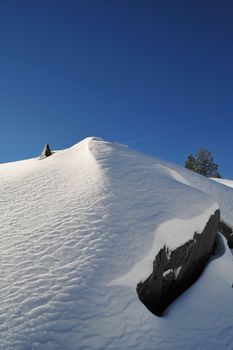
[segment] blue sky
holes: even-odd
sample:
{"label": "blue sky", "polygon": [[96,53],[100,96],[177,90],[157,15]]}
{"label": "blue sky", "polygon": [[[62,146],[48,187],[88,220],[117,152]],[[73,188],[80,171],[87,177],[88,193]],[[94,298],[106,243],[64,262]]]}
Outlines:
{"label": "blue sky", "polygon": [[33,157],[39,154],[45,143],[49,143],[54,150],[71,146],[87,136],[98,136],[107,140],[126,143],[133,148],[183,165],[188,154],[193,153],[200,147],[210,149],[222,175],[227,178],[233,178],[232,145],[233,117],[233,1],[196,1],[100,0],[71,1],[67,0],[0,1],[0,41],[1,45],[0,64],[0,162],[4,162]]}

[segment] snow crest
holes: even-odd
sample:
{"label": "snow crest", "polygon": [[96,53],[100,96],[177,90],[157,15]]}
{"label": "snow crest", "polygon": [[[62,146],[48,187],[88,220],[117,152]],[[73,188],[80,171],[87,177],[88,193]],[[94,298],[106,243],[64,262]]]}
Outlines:
{"label": "snow crest", "polygon": [[[232,263],[226,246],[224,255],[210,263],[202,279],[168,309],[166,317],[161,319],[151,314],[137,298],[136,290],[123,285],[110,285],[111,281],[127,274],[139,262],[148,259],[148,266],[153,263],[152,249],[164,244],[173,249],[191,236],[193,229],[200,231],[221,198],[225,210],[228,203],[232,203],[232,191],[223,193],[214,186],[223,186],[212,181],[193,178],[191,174],[178,167],[131,150],[123,145],[110,143],[97,138],[89,138],[68,149],[53,153],[51,157],[42,160],[34,159],[0,165],[0,249],[1,269],[0,292],[1,304],[0,320],[1,350],[40,350],[135,349],[159,350],[166,349],[231,349],[233,340],[232,322],[233,312],[228,301],[233,298],[228,273]],[[208,314],[208,325],[200,323]],[[176,223],[175,228],[165,227],[170,223]],[[213,288],[215,282],[219,288]],[[208,296],[211,292],[211,304]],[[187,230],[191,223],[192,230]]]}

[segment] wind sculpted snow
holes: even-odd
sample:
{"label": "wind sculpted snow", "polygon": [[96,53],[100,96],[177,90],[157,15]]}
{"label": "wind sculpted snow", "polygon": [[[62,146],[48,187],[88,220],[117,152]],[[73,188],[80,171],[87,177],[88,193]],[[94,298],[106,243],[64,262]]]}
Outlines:
{"label": "wind sculpted snow", "polygon": [[[191,238],[195,231],[201,232],[210,216],[218,206],[219,198],[224,205],[223,212],[232,201],[232,190],[223,194],[218,189],[219,184],[209,185],[209,180],[198,178],[178,167],[133,151],[122,145],[109,143],[97,138],[89,138],[66,150],[57,152],[44,160],[35,159],[0,165],[0,257],[1,261],[0,300],[0,350],[34,350],[139,349],[153,350],[172,349],[231,349],[233,341],[232,323],[233,313],[230,303],[233,297],[231,285],[232,258],[226,245],[223,255],[211,261],[201,279],[167,310],[165,317],[159,318],[151,314],[137,298],[136,285],[111,283],[128,274],[142,259],[147,259],[147,263],[134,278],[138,282],[151,272],[155,253],[165,244],[173,249]],[[173,219],[177,226],[168,225]],[[226,217],[230,219],[230,212],[225,212]]]}

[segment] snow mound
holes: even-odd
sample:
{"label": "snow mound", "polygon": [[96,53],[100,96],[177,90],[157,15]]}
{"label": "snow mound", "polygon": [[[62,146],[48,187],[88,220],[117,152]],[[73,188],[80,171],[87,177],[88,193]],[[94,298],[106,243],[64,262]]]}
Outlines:
{"label": "snow mound", "polygon": [[[42,160],[33,159],[0,165],[0,241],[1,273],[0,288],[1,306],[0,321],[1,348],[5,350],[47,349],[51,350],[104,349],[212,349],[231,349],[233,340],[233,312],[229,302],[232,297],[232,258],[226,244],[224,254],[211,261],[201,279],[169,308],[165,318],[158,318],[151,314],[137,298],[135,283],[151,274],[153,260],[159,249],[165,244],[172,250],[192,238],[195,231],[201,232],[210,217],[219,206],[226,222],[233,225],[233,190],[176,166],[131,150],[123,145],[110,143],[98,138],[87,138],[71,148],[57,152]],[[115,283],[124,276],[125,283]],[[208,323],[200,322],[208,317]]]}

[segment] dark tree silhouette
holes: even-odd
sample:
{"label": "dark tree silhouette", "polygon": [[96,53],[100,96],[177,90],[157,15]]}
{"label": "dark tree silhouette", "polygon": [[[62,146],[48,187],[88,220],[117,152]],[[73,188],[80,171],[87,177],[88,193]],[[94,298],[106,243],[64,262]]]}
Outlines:
{"label": "dark tree silhouette", "polygon": [[196,172],[197,170],[196,160],[195,159],[193,155],[191,154],[190,154],[187,159],[185,163],[185,168],[189,169]]}
{"label": "dark tree silhouette", "polygon": [[213,157],[210,151],[200,148],[202,149],[197,150],[195,157],[191,154],[187,157],[187,159],[185,163],[185,167],[207,177],[221,177],[218,171],[218,166],[214,161]]}

